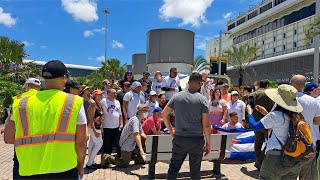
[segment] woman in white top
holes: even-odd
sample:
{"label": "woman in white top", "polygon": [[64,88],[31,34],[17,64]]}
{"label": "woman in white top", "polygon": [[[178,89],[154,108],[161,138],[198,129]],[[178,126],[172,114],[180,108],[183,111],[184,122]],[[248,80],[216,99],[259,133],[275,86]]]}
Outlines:
{"label": "woman in white top", "polygon": [[251,105],[247,105],[248,119],[250,124],[250,128],[255,131],[267,129],[268,131],[268,138],[265,152],[266,156],[262,164],[260,171],[260,175],[259,179],[297,179],[299,174],[302,161],[295,161],[289,160],[283,156],[283,147],[287,141],[289,128],[290,124],[290,119],[294,117],[294,113],[302,112],[303,108],[297,100],[297,90],[293,86],[287,85],[281,85],[276,89],[269,89],[265,90],[266,95],[273,101],[276,103],[269,114],[262,106],[257,105],[255,109],[265,116],[260,120],[256,122],[252,115],[252,110],[250,106]]}
{"label": "woman in white top", "polygon": [[151,91],[150,94],[149,99],[146,103],[146,105],[150,107],[149,110],[148,117],[153,116],[153,110],[157,107],[159,107],[159,104],[157,100],[157,95],[155,91]]}
{"label": "woman in white top", "polygon": [[226,123],[227,113],[227,104],[225,100],[223,99],[221,99],[221,93],[220,89],[215,89],[211,95],[211,98],[209,102],[210,106],[210,122],[212,126],[216,126],[220,127],[224,124]]}

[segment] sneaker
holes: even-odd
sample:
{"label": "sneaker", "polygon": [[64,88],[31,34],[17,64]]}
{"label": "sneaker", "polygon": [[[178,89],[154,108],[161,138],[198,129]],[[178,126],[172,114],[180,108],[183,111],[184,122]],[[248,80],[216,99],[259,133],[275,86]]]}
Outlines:
{"label": "sneaker", "polygon": [[97,168],[93,165],[95,164],[93,164],[89,166],[87,164],[85,168],[88,169],[95,169]]}
{"label": "sneaker", "polygon": [[256,161],[254,165],[254,167],[256,167],[259,172],[261,168],[261,163],[258,161]]}

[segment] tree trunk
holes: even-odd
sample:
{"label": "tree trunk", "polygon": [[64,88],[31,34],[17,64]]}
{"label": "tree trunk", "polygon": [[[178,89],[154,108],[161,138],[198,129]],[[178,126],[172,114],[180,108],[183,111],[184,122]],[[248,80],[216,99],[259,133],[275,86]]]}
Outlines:
{"label": "tree trunk", "polygon": [[239,75],[238,84],[240,88],[243,84],[243,75],[244,71],[241,67],[239,70]]}

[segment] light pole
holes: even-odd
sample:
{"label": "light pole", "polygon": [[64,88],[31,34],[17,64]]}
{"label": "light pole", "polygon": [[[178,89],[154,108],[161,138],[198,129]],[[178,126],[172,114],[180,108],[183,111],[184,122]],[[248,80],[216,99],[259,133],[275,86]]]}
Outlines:
{"label": "light pole", "polygon": [[106,22],[105,27],[106,25],[105,30],[105,57],[104,55],[105,59],[105,63],[107,60],[107,19],[108,15],[110,12],[110,10],[109,9],[105,9],[104,8],[103,13],[106,14]]}
{"label": "light pole", "polygon": [[[313,40],[314,44],[314,67],[313,78],[314,76],[313,82],[317,83],[318,85],[319,78],[318,80],[319,76],[319,43],[320,45],[319,40],[319,35],[316,35]],[[320,0],[316,0],[316,16],[317,18],[320,14]],[[314,26],[314,29],[318,34],[319,30],[319,29],[315,27]]]}
{"label": "light pole", "polygon": [[222,52],[222,35],[225,34],[231,34],[231,32],[229,31],[224,32],[221,30],[220,29],[219,38],[219,56],[218,54],[219,58],[218,56],[219,60],[218,73],[219,76],[221,76],[221,66]]}

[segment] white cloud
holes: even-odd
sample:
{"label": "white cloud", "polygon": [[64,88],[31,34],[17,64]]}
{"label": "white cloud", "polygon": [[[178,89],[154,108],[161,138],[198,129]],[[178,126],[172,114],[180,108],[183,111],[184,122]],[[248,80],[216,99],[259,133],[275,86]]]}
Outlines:
{"label": "white cloud", "polygon": [[85,38],[87,38],[95,35],[95,33],[99,33],[104,34],[105,30],[105,29],[103,26],[102,28],[98,29],[100,28],[89,30],[85,30],[83,34]]}
{"label": "white cloud", "polygon": [[206,43],[211,40],[215,38],[216,36],[216,35],[212,37],[210,36],[208,36],[196,35],[195,40],[195,48],[201,50],[206,50]]}
{"label": "white cloud", "polygon": [[123,43],[120,42],[116,40],[112,40],[112,48],[115,49],[123,49],[124,47]]}
{"label": "white cloud", "polygon": [[193,26],[198,27],[202,23],[206,23],[207,21],[205,15],[206,10],[210,7],[213,1],[214,0],[164,0],[164,3],[159,10],[160,15],[159,15],[161,19],[163,19],[166,21],[170,21],[170,19],[179,18],[177,19],[182,19],[182,23],[179,24],[180,26],[190,24]]}
{"label": "white cloud", "polygon": [[41,45],[40,48],[43,49],[47,49],[48,47],[44,45]]}
{"label": "white cloud", "polygon": [[105,56],[102,55],[102,56],[97,57],[96,60],[101,62],[104,61],[105,61]]}
{"label": "white cloud", "polygon": [[93,32],[89,30],[85,30],[83,34],[85,38],[87,38],[94,35],[94,33]]}
{"label": "white cloud", "polygon": [[15,25],[16,24],[17,18],[13,18],[11,14],[9,13],[5,13],[3,8],[1,6],[0,8],[0,24],[2,24],[7,27],[11,27]]}
{"label": "white cloud", "polygon": [[232,15],[232,12],[227,12],[229,13],[223,14],[223,18],[225,19],[229,19]]}
{"label": "white cloud", "polygon": [[99,18],[97,14],[97,2],[96,4],[95,0],[61,0],[62,5],[65,10],[74,17],[75,20],[87,22],[97,21]]}
{"label": "white cloud", "polygon": [[36,45],[34,43],[26,41],[22,41],[21,43],[23,43],[26,47]]}

